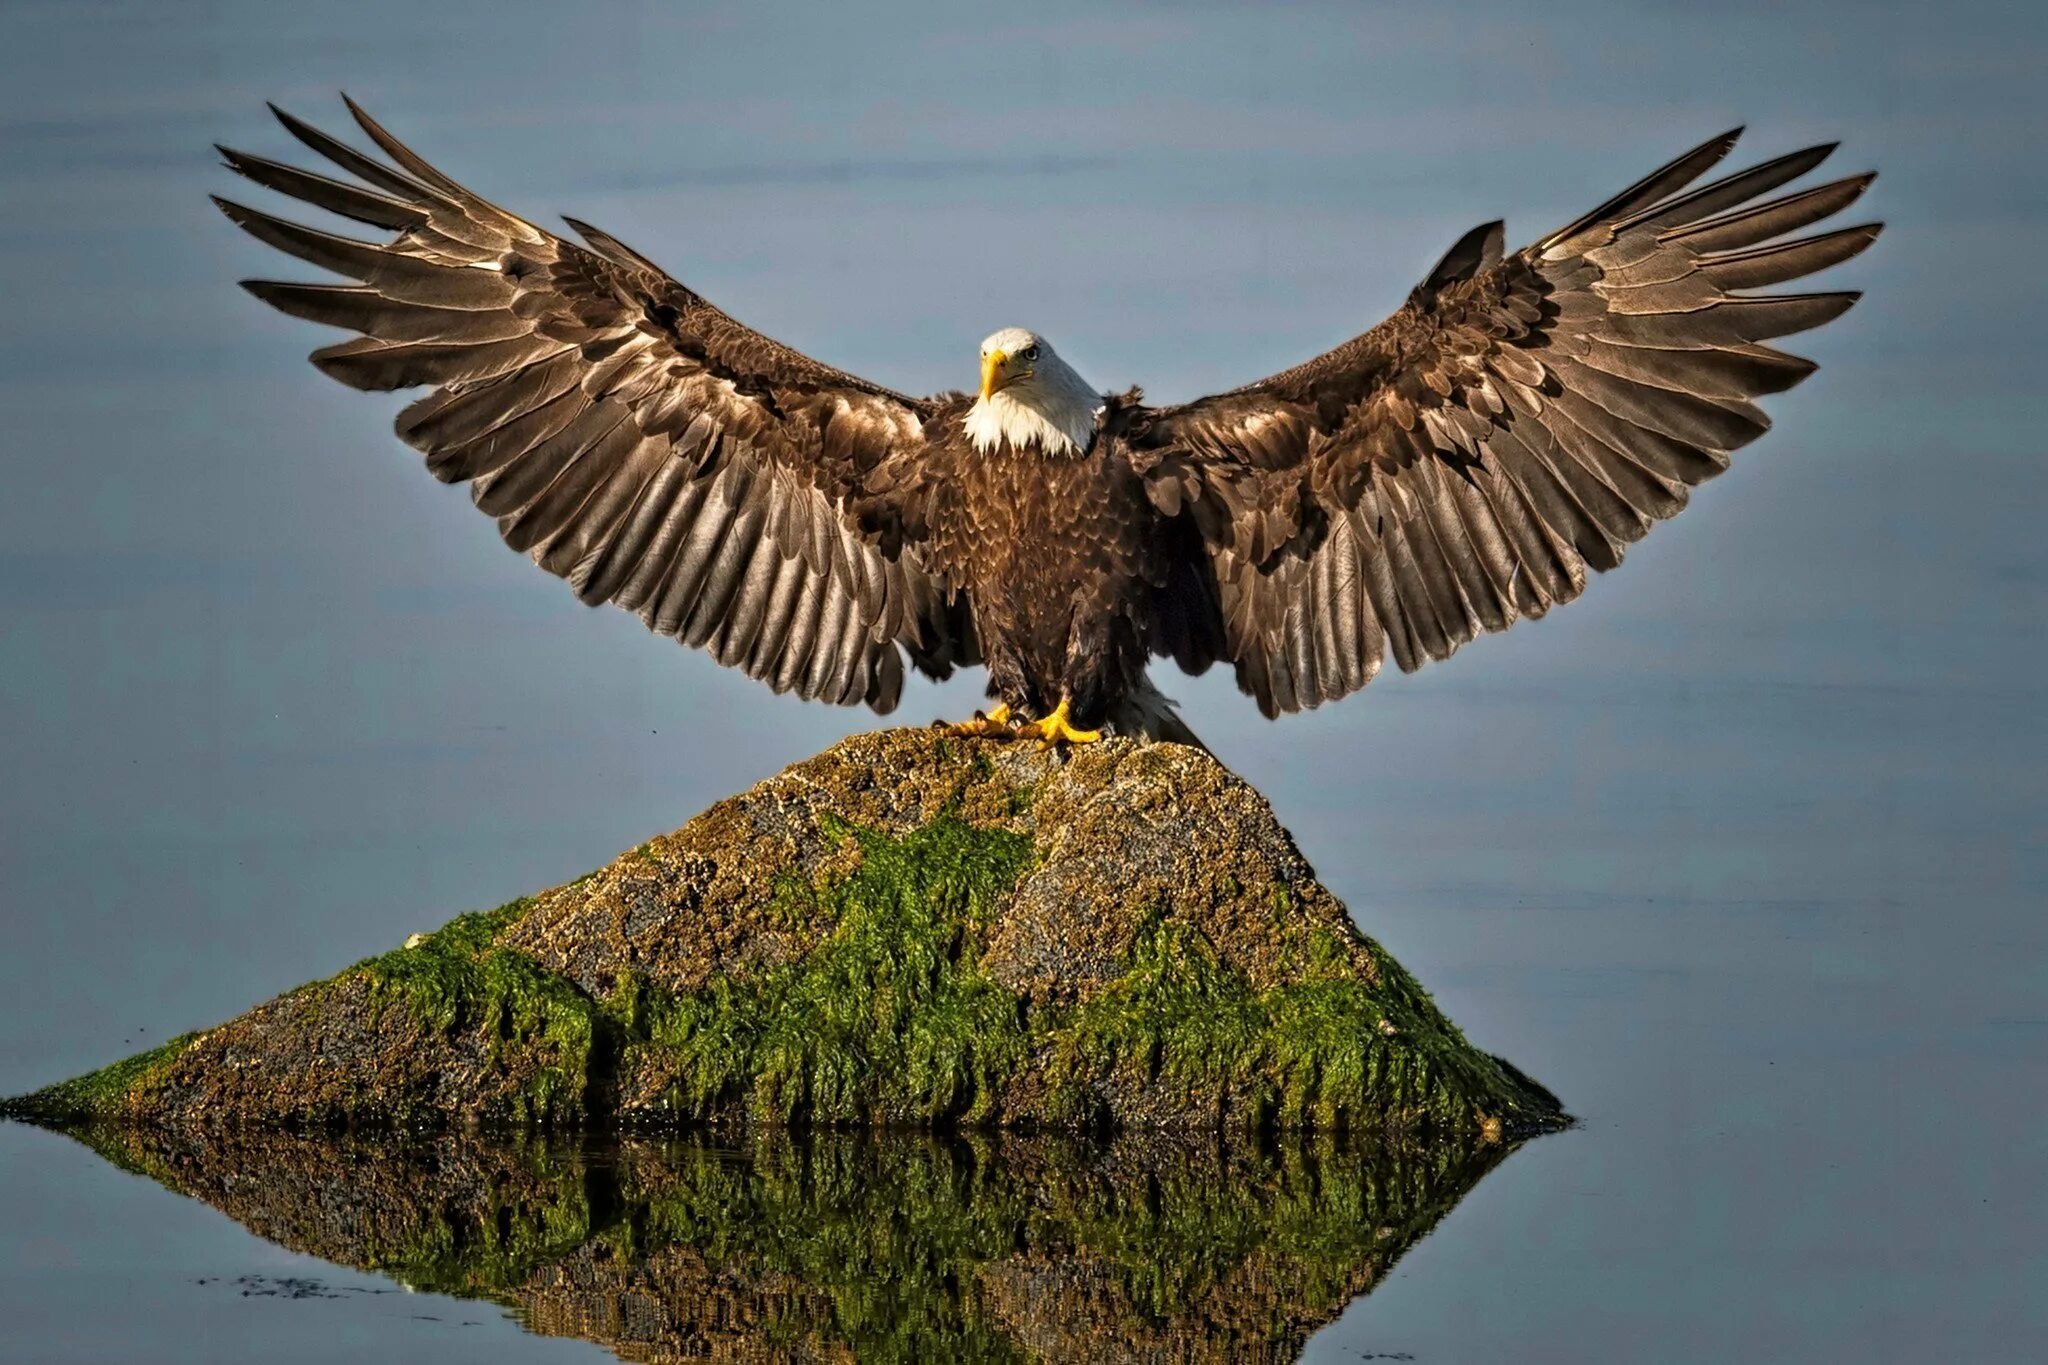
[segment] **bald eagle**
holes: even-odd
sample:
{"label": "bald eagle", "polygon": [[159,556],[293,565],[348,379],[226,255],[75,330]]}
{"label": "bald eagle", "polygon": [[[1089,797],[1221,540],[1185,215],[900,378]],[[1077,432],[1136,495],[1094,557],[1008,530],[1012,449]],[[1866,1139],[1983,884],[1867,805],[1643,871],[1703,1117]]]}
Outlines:
{"label": "bald eagle", "polygon": [[1036,331],[1006,327],[981,343],[978,392],[912,398],[820,363],[739,323],[611,235],[570,218],[574,243],[495,206],[435,170],[349,101],[351,115],[387,162],[273,108],[289,133],[347,173],[346,180],[221,147],[227,166],[260,185],[394,235],[378,243],[330,234],[217,198],[228,217],[262,241],[351,282],[244,284],[283,312],[360,334],[311,354],[321,371],[362,390],[431,389],[399,414],[397,430],[442,481],[464,483],[504,538],[593,604],[609,602],[783,693],[891,711],[909,666],[936,679],[980,662],[996,705],[961,730],[1083,744],[1106,729],[1195,742],[1146,674],[1155,656],[1196,674],[1223,660],[1269,718],[1335,700],[1368,684],[1388,653],[1406,671],[1573,598],[1768,424],[1752,399],[1792,387],[1815,366],[1764,343],[1839,317],[1855,293],[1752,293],[1854,257],[1878,235],[1873,223],[1787,239],[1857,200],[1869,174],[1766,200],[1834,150],[1811,147],[1692,189],[1741,131],[1714,138],[1512,255],[1496,220],[1460,238],[1386,321],[1311,360],[1233,391],[1169,407],[1094,388]]}

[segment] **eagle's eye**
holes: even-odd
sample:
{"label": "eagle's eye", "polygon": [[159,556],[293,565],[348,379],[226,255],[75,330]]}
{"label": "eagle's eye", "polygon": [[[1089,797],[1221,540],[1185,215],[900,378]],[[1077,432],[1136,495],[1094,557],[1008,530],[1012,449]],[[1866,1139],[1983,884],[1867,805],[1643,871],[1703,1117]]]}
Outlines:
{"label": "eagle's eye", "polygon": [[1039,348],[1037,344],[1032,344],[1024,349],[1021,353],[1023,359],[1029,362],[1035,362],[1039,357]]}

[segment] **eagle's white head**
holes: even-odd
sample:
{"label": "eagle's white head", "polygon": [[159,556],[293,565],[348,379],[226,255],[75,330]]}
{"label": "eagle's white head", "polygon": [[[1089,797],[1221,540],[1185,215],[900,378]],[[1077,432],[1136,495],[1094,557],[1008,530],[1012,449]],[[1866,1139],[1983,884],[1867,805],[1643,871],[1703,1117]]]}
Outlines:
{"label": "eagle's white head", "polygon": [[1038,335],[1026,329],[1013,327],[996,331],[980,344],[981,380],[979,397],[965,418],[965,430],[979,451],[992,454],[1006,443],[1021,450],[1035,443],[1049,454],[1078,454],[1087,449],[1103,399]]}

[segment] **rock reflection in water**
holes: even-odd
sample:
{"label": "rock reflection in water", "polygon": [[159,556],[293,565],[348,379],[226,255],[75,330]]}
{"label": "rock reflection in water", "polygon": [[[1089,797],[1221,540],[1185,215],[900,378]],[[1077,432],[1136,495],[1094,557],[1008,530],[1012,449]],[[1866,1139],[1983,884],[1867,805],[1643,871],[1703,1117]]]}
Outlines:
{"label": "rock reflection in water", "polygon": [[500,1302],[538,1333],[588,1339],[631,1361],[904,1360],[1284,1361],[1296,1358],[1309,1334],[1370,1288],[1511,1148],[1391,1148],[1324,1137],[1253,1143],[1133,1135],[1098,1143],[1055,1137],[833,1134],[559,1141],[475,1137],[309,1136],[270,1131],[212,1134],[100,1127],[74,1133],[110,1160],[217,1208],[265,1239],[345,1265],[378,1271],[415,1288]]}

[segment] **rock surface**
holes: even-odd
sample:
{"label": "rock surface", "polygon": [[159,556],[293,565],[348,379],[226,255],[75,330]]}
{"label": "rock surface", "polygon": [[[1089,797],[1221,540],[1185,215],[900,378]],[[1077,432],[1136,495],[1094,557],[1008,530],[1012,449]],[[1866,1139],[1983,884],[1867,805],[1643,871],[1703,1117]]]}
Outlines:
{"label": "rock surface", "polygon": [[1506,1062],[1472,1048],[1401,966],[1356,929],[1257,793],[1199,749],[1119,740],[1059,752],[906,728],[851,737],[566,886],[456,921],[420,941],[284,995],[220,1026],[10,1103],[4,1112],[45,1121],[117,1120],[174,1125],[408,1126],[443,1123],[648,1127],[704,1122],[1040,1127],[1319,1127],[1502,1136],[1564,1124],[1557,1100]]}

